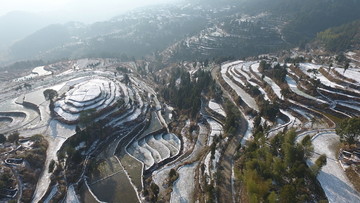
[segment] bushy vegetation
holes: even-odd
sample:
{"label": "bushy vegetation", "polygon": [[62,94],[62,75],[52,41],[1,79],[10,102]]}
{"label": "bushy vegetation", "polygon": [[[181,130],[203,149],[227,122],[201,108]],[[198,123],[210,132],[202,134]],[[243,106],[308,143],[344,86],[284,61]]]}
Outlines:
{"label": "bushy vegetation", "polygon": [[179,178],[179,174],[175,169],[171,169],[169,173],[169,178],[168,176],[169,180],[169,184],[167,185],[173,185],[175,181]]}
{"label": "bushy vegetation", "polygon": [[240,124],[240,115],[241,115],[237,107],[229,101],[227,101],[225,106],[226,116],[227,114],[226,118],[224,128],[225,133],[228,135],[233,135],[237,132],[236,131]]}
{"label": "bushy vegetation", "polygon": [[194,118],[200,110],[201,104],[201,93],[209,93],[215,95],[217,90],[214,80],[213,80],[209,71],[199,70],[192,76],[186,71],[180,68],[175,68],[171,73],[170,81],[168,86],[162,89],[162,97],[180,110],[188,111],[190,116]]}
{"label": "bushy vegetation", "polygon": [[350,119],[346,119],[342,122],[340,124],[336,130],[336,133],[340,136],[340,140],[349,144],[353,144],[360,141],[360,118],[348,118]]}
{"label": "bushy vegetation", "polygon": [[[294,130],[291,130],[286,133],[280,133],[268,142],[261,131],[257,133],[255,141],[249,143],[248,147],[244,151],[237,164],[237,168],[240,179],[246,190],[250,202],[311,202],[318,201],[325,198],[320,187],[316,182],[316,175],[318,171],[314,171],[306,165],[305,159],[312,151],[311,143],[308,139],[300,143],[295,143],[296,135]],[[316,165],[316,169],[320,169],[325,160],[321,159]]]}
{"label": "bushy vegetation", "polygon": [[21,135],[19,133],[15,131],[15,132],[12,133],[8,136],[7,141],[11,143],[17,143],[19,139],[19,135]]}
{"label": "bushy vegetation", "polygon": [[360,44],[360,20],[359,20],[337,27],[328,29],[324,31],[317,34],[317,38],[316,38],[327,50],[336,52],[340,51],[344,51],[349,48],[359,46]]}
{"label": "bushy vegetation", "polygon": [[[15,178],[14,179],[13,174],[10,168],[2,166],[0,168],[1,173],[0,176],[0,190],[7,189],[16,185]],[[3,198],[2,194],[0,192],[0,198]]]}
{"label": "bushy vegetation", "polygon": [[287,11],[292,12],[294,19],[289,23],[285,26],[284,31],[286,37],[289,42],[296,44],[300,44],[305,41],[311,39],[316,36],[317,33],[331,27],[338,26],[345,23],[352,21],[360,17],[360,13],[358,8],[360,7],[360,1],[346,1],[346,2],[339,0],[329,1],[331,0],[307,0],[303,1],[287,0],[278,0],[280,3],[280,8],[283,7],[288,6]]}
{"label": "bushy vegetation", "polygon": [[96,110],[94,107],[93,109],[89,109],[84,111],[81,111],[79,118],[79,124],[83,126],[89,125],[90,124],[94,121],[95,117]]}
{"label": "bushy vegetation", "polygon": [[6,142],[6,138],[4,134],[0,134],[0,144],[1,144]]}
{"label": "bushy vegetation", "polygon": [[33,196],[38,179],[42,170],[45,170],[44,166],[46,158],[46,151],[48,147],[48,143],[43,136],[38,134],[31,137],[30,138],[31,141],[34,142],[31,147],[31,150],[27,150],[26,153],[21,154],[18,158],[21,158],[28,163],[28,167],[21,168],[19,172],[20,178],[24,181],[22,182],[28,186],[23,189],[23,194],[21,200],[23,202],[30,202]]}
{"label": "bushy vegetation", "polygon": [[275,82],[280,83],[284,83],[286,78],[287,72],[287,68],[288,68],[286,64],[282,65],[281,65],[278,63],[272,68],[271,64],[270,64],[265,61],[261,61],[260,64],[259,69],[262,73],[275,80]]}
{"label": "bushy vegetation", "polygon": [[46,100],[49,100],[54,101],[52,100],[58,96],[58,95],[57,91],[52,89],[46,89],[43,93],[44,96]]}
{"label": "bushy vegetation", "polygon": [[152,179],[148,179],[146,180],[150,186],[149,187],[144,189],[144,193],[145,199],[146,199],[148,203],[149,202],[153,203],[158,202],[158,197],[160,189],[159,186],[154,183],[150,181]]}

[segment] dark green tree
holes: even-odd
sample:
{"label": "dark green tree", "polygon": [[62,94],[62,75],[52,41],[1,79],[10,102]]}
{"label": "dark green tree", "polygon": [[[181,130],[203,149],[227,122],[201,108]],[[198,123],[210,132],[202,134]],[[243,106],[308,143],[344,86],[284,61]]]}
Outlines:
{"label": "dark green tree", "polygon": [[2,143],[6,142],[6,138],[4,134],[0,134],[0,143]]}
{"label": "dark green tree", "polygon": [[314,165],[311,166],[311,169],[314,175],[316,176],[320,171],[323,166],[326,165],[327,162],[327,158],[325,154],[321,154],[323,155],[320,155],[318,159],[316,160]]}
{"label": "dark green tree", "polygon": [[58,96],[58,95],[57,91],[56,91],[52,89],[46,89],[43,93],[46,100],[49,100],[54,101],[52,100]]}
{"label": "dark green tree", "polygon": [[19,139],[19,135],[21,135],[17,132],[15,132],[11,133],[8,137],[8,141],[12,143],[17,143]]}
{"label": "dark green tree", "polygon": [[53,160],[52,159],[49,165],[49,173],[53,172],[53,171],[55,167],[55,163],[57,163]]}
{"label": "dark green tree", "polygon": [[349,144],[354,144],[359,141],[360,135],[360,118],[349,118],[340,123],[339,127],[336,129],[336,133],[340,136],[340,140]]}

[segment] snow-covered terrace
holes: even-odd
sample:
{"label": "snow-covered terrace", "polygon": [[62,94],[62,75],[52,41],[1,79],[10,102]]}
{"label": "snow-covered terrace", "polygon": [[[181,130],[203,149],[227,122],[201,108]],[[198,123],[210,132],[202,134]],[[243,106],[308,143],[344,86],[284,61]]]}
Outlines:
{"label": "snow-covered terrace", "polygon": [[339,136],[334,133],[328,132],[324,132],[316,135],[312,140],[314,146],[315,152],[313,156],[309,162],[309,164],[313,164],[320,154],[325,154],[327,157],[327,163],[321,170],[317,177],[320,183],[323,188],[328,199],[330,203],[334,203],[343,202],[349,203],[360,202],[360,196],[352,184],[347,177],[344,171],[341,167],[338,161],[335,153],[334,144],[339,143]]}
{"label": "snow-covered terrace", "polygon": [[225,117],[226,117],[226,114],[222,106],[214,101],[212,100],[210,100],[209,103],[209,105],[208,105],[210,109],[219,114]]}
{"label": "snow-covered terrace", "polygon": [[168,158],[175,156],[180,152],[181,142],[177,136],[173,134],[161,134],[157,135],[151,135],[136,141],[135,141],[130,145],[126,149],[129,154],[141,162],[145,164],[145,170],[149,169],[152,166],[156,163],[163,161]]}
{"label": "snow-covered terrace", "polygon": [[231,79],[226,76],[226,74],[229,70],[228,69],[232,66],[243,62],[241,61],[235,61],[237,62],[233,62],[222,65],[221,69],[221,73],[223,78],[228,85],[232,88],[249,107],[257,111],[259,111],[259,109],[257,105],[255,100],[247,93],[237,85],[233,82],[232,83]]}
{"label": "snow-covered terrace", "polygon": [[79,118],[80,112],[86,110],[91,109],[95,109],[98,111],[107,107],[115,103],[117,99],[121,96],[119,85],[113,81],[103,78],[98,78],[87,81],[77,80],[78,83],[72,81],[67,85],[71,87],[74,83],[74,87],[67,92],[66,91],[65,98],[55,102],[55,112],[64,119],[68,121],[75,121]]}

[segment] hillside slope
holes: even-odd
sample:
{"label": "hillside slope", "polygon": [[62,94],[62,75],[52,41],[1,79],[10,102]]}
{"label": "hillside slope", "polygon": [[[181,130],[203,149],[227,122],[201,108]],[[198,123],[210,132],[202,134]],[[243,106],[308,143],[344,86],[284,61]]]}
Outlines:
{"label": "hillside slope", "polygon": [[319,33],[318,34],[316,38],[315,42],[323,46],[328,50],[331,51],[335,52],[340,51],[344,51],[348,49],[358,49],[360,46],[360,20],[359,20],[337,27],[331,28]]}
{"label": "hillside slope", "polygon": [[345,1],[339,0],[307,0],[303,1],[287,0],[278,0],[270,1],[266,0],[214,1],[204,1],[200,0],[193,2],[184,2],[175,4],[139,9],[106,21],[87,25],[76,23],[70,23],[62,25],[53,25],[43,29],[14,44],[8,52],[9,58],[1,63],[32,59],[53,60],[62,58],[103,57],[118,57],[124,55],[137,57],[152,56],[162,53],[163,58],[173,61],[233,56],[238,58],[276,51],[295,46],[302,45],[315,38],[317,33],[329,28],[351,22],[360,18],[360,1],[354,0]]}

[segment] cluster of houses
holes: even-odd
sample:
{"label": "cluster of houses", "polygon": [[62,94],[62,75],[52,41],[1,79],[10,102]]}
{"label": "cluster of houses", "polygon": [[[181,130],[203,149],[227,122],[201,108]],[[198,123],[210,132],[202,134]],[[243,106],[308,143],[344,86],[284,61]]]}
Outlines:
{"label": "cluster of houses", "polygon": [[351,167],[360,175],[360,148],[356,148],[356,149],[347,150],[343,149],[340,150],[339,156],[339,160],[340,164],[344,170],[345,170]]}

